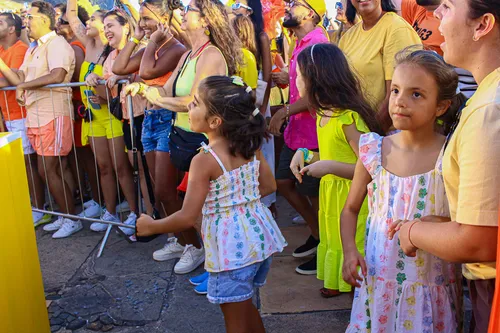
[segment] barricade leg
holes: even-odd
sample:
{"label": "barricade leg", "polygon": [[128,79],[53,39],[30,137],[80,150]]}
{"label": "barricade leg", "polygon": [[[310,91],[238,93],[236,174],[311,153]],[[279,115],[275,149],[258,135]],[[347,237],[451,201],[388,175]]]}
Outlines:
{"label": "barricade leg", "polygon": [[2,271],[0,275],[0,320],[2,327],[1,331],[7,333],[49,333],[50,329],[45,301],[43,284],[32,217],[21,138],[18,133],[0,133],[0,183],[2,187],[0,194],[0,208],[2,212],[2,242],[0,242],[0,263]]}

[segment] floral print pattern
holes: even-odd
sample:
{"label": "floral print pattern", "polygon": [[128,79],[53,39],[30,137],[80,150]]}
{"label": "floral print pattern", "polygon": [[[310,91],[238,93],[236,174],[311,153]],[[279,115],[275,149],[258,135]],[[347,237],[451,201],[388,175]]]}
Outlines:
{"label": "floral print pattern", "polygon": [[402,219],[411,220],[430,215],[449,216],[448,206],[441,171],[441,154],[437,161],[435,169],[424,174],[401,178],[392,174],[382,167],[381,149],[383,137],[372,132],[361,136],[360,143],[360,158],[373,180],[368,186],[369,216],[367,222],[365,249],[368,273],[360,288],[356,288],[350,324],[346,332],[375,332],[379,333],[400,332],[460,332],[462,327],[461,294],[461,276],[459,266],[444,261],[428,253],[418,250],[415,258],[407,257],[400,247],[397,233],[392,241],[388,239],[388,228],[395,220]]}
{"label": "floral print pattern", "polygon": [[211,181],[210,188],[203,209],[202,235],[205,251],[205,269],[209,272],[219,272],[237,269],[265,260],[276,252],[281,252],[287,244],[271,214],[268,208],[261,203],[259,189],[259,168],[260,162],[256,159],[234,170],[227,171],[211,147],[203,144],[204,153],[211,153],[220,165],[224,173],[215,180]]}

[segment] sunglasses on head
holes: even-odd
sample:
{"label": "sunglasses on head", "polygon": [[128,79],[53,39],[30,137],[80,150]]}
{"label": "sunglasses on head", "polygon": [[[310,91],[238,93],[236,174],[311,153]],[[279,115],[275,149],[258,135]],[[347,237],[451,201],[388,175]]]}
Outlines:
{"label": "sunglasses on head", "polygon": [[190,11],[201,13],[201,10],[190,5],[188,5],[184,7],[184,14],[186,14]]}
{"label": "sunglasses on head", "polygon": [[238,9],[243,8],[251,12],[253,12],[253,10],[250,6],[242,4],[243,3],[236,3],[231,6],[232,10],[240,10]]}

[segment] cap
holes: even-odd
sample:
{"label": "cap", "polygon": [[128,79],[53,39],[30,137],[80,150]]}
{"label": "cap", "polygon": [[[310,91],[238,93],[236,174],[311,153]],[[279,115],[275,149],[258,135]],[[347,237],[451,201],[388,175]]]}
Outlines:
{"label": "cap", "polygon": [[305,1],[316,13],[321,19],[326,13],[326,5],[325,0],[305,0]]}

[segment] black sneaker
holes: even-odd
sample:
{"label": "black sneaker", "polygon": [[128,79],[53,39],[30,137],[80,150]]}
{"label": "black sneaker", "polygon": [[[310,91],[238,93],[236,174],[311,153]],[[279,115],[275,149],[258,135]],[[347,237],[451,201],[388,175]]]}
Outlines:
{"label": "black sneaker", "polygon": [[316,254],[313,259],[297,267],[296,270],[297,273],[303,275],[316,275],[317,271],[317,259]]}
{"label": "black sneaker", "polygon": [[319,245],[319,240],[316,239],[311,235],[307,240],[305,244],[297,248],[293,253],[293,257],[298,258],[300,258],[311,255],[315,253],[318,245]]}

